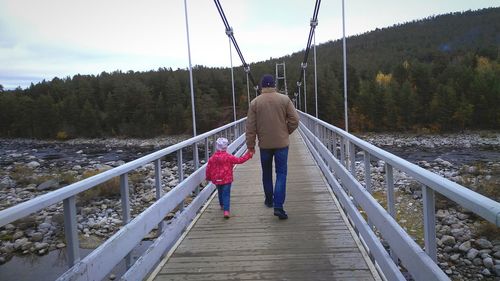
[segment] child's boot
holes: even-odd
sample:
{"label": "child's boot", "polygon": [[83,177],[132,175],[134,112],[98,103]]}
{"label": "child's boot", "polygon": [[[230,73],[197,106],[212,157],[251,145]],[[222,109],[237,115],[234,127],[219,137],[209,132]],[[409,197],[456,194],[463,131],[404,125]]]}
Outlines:
{"label": "child's boot", "polygon": [[230,216],[230,212],[228,211],[224,211],[224,218],[228,219]]}

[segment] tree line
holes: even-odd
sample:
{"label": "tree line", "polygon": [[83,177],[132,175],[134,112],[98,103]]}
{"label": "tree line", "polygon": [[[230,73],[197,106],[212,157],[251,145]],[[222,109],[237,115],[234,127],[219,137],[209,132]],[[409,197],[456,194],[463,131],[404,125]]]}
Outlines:
{"label": "tree line", "polygon": [[[472,12],[457,13],[435,17],[378,30],[348,38],[348,96],[350,129],[360,131],[412,131],[425,129],[431,132],[452,131],[467,129],[500,129],[500,62],[498,37],[500,28],[500,7]],[[162,68],[155,71],[102,73],[98,75],[79,75],[39,82],[25,89],[7,90],[0,86],[0,137],[56,138],[118,136],[147,137],[191,132],[191,110],[189,74],[185,69]],[[196,66],[193,70],[197,129],[202,133],[232,120],[232,95],[230,70],[226,68],[211,68]],[[344,123],[344,111],[341,42],[339,40],[319,45],[317,51],[319,118],[341,127]],[[274,73],[276,63],[286,62],[289,96],[293,94],[303,52],[298,52],[287,56],[252,64],[251,71],[257,79],[266,73]],[[235,89],[238,117],[245,117],[248,105],[246,77],[242,68],[235,68]],[[310,67],[306,72],[308,113],[314,114],[314,73]],[[250,99],[256,94],[250,84]]]}

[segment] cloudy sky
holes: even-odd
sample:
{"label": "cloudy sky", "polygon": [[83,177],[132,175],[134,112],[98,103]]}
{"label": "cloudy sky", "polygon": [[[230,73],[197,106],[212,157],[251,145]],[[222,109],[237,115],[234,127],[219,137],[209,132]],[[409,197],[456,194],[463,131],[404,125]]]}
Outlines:
{"label": "cloudy sky", "polygon": [[[186,68],[188,64],[186,31],[184,13],[184,0],[145,0],[141,1],[121,0],[0,0],[0,84],[9,90],[20,86],[24,88],[43,79],[50,80],[55,77],[65,77],[77,74],[96,74],[118,70],[147,71],[161,67]],[[247,63],[255,62],[292,53],[305,48],[315,0],[220,0]],[[376,1],[356,0],[346,0],[346,34],[351,35],[363,33],[374,29],[445,13],[500,6],[500,0],[415,0],[407,1],[385,0]],[[192,65],[229,66],[229,45],[222,21],[212,0],[187,0],[188,7]],[[322,0],[318,18],[319,24],[316,30],[317,44],[342,37],[342,27],[341,0]],[[240,61],[233,49],[233,63],[239,65]]]}

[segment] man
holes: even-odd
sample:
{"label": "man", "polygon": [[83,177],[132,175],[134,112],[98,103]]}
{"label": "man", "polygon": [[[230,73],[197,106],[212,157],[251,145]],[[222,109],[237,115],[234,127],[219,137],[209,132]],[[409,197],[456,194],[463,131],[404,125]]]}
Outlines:
{"label": "man", "polygon": [[[288,215],[283,208],[286,192],[287,160],[288,156],[289,136],[298,126],[299,118],[298,114],[289,97],[285,95],[279,94],[275,88],[275,82],[273,76],[266,74],[261,81],[261,94],[252,101],[249,108],[247,116],[246,133],[246,143],[249,151],[254,153],[255,149],[256,135],[257,137],[260,150],[262,173],[262,178],[265,196],[264,204],[269,208],[274,207],[274,215],[279,217],[279,219],[287,219]],[[276,183],[273,191],[272,168],[272,164],[274,156],[276,175]]]}

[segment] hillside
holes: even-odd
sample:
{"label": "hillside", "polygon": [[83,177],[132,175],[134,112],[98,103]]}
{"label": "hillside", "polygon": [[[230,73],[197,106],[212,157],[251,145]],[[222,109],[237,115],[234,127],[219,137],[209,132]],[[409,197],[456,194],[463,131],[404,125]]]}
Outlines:
{"label": "hillside", "polygon": [[[432,132],[471,129],[500,129],[500,112],[497,108],[500,103],[500,7],[474,11],[435,16],[347,38],[349,123],[351,130],[366,131],[417,131]],[[0,88],[0,137],[65,138],[69,137],[124,136],[147,137],[163,134],[176,134],[190,131],[191,115],[188,72],[180,69],[173,70],[168,67],[146,72],[104,72],[99,75],[80,75],[41,82],[24,90],[4,91]],[[229,69],[198,66],[194,68],[197,126],[200,131],[208,130],[232,119],[227,108],[231,107],[231,80]],[[318,89],[320,118],[339,126],[343,127],[343,85],[341,40],[318,45]],[[257,79],[265,73],[274,73],[276,62],[286,62],[289,94],[293,94],[303,53],[297,53],[251,65],[252,73]],[[243,69],[237,68],[235,72],[238,117],[246,114],[247,102],[246,79]],[[314,108],[313,72],[311,66],[307,72],[308,110]],[[309,65],[312,66],[312,52],[309,57]]]}

